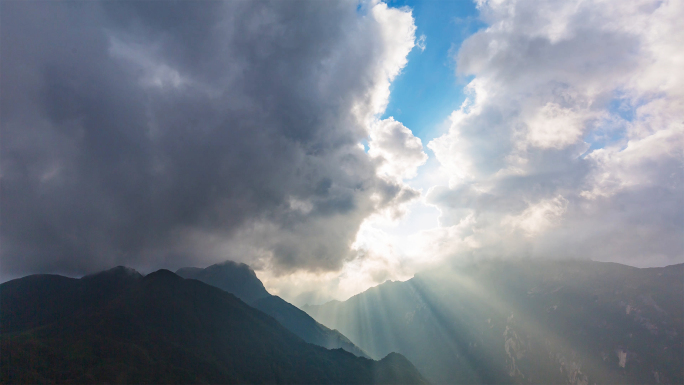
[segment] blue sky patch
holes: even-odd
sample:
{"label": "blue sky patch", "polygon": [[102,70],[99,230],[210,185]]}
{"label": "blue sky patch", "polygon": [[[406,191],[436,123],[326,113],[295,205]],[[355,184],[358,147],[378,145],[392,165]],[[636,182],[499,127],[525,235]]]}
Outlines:
{"label": "blue sky patch", "polygon": [[387,3],[394,8],[407,6],[412,9],[417,28],[416,35],[417,40],[425,35],[425,49],[416,46],[408,56],[408,63],[402,72],[394,81],[391,87],[390,100],[383,119],[392,116],[413,131],[414,135],[422,139],[424,143],[440,134],[439,126],[447,119],[451,112],[459,108],[465,97],[463,89],[468,79],[458,78],[455,73],[456,69],[455,57],[461,44],[466,38],[486,25],[478,19],[478,12],[474,3],[470,1],[430,1],[398,0]]}

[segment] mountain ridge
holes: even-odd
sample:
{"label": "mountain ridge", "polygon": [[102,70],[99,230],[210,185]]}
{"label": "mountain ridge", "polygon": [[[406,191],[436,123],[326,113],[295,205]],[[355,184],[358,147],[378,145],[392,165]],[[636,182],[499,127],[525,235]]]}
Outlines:
{"label": "mountain ridge", "polygon": [[[307,343],[286,329],[273,318],[246,304],[234,295],[197,280],[185,279],[167,270],[160,270],[145,276],[123,276],[120,271],[107,272],[78,279],[46,275],[26,277],[0,285],[0,300],[4,309],[0,315],[2,353],[0,367],[0,380],[4,383],[69,382],[248,383],[425,383],[424,379],[408,360],[392,355],[378,361],[357,357],[341,349],[330,350]],[[51,301],[56,305],[37,312]]]}
{"label": "mountain ridge", "polygon": [[277,319],[285,327],[307,342],[330,349],[341,348],[360,357],[370,358],[366,353],[336,329],[330,329],[314,320],[310,315],[279,297],[271,295],[265,288],[254,272],[247,264],[230,261],[225,261],[205,268],[188,267],[179,269],[175,272],[185,278],[198,280],[221,289],[235,295],[250,305]]}
{"label": "mountain ridge", "polygon": [[318,321],[339,330],[373,357],[392,350],[404,354],[432,383],[573,383],[678,383],[684,381],[684,348],[681,337],[684,333],[684,264],[644,269],[617,264],[582,261],[488,261],[448,270],[443,268],[417,274],[409,281],[378,285],[343,302],[302,307]]}

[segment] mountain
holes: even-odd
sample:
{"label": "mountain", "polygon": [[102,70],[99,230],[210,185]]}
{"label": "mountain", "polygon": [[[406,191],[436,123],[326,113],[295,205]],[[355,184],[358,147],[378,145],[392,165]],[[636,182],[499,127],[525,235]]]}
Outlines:
{"label": "mountain", "polygon": [[336,349],[341,348],[358,356],[369,358],[367,354],[356,346],[346,337],[336,330],[332,330],[320,324],[305,312],[279,297],[269,294],[254,272],[248,265],[231,261],[227,261],[222,263],[213,265],[204,269],[192,267],[182,268],[175,272],[180,276],[186,278],[198,280],[233,294],[250,305],[273,317],[289,330],[307,342],[330,349]]}
{"label": "mountain", "polygon": [[250,303],[256,300],[271,296],[253,271],[248,265],[231,261],[227,261],[219,264],[215,264],[203,269],[192,267],[182,268],[176,271],[176,274],[184,278],[196,279],[208,284],[219,288],[233,294],[245,302]]}
{"label": "mountain", "polygon": [[617,264],[586,261],[489,261],[455,269],[445,268],[417,275],[406,282],[387,282],[342,302],[335,301],[319,306],[307,306],[303,308],[319,322],[338,329],[373,357],[379,357],[392,350],[404,354],[432,383],[504,383],[605,384],[684,383],[684,264],[658,268],[641,269]]}
{"label": "mountain", "polygon": [[4,283],[0,287],[0,328],[1,334],[0,383],[43,383],[50,382],[103,383],[348,383],[426,383],[412,364],[399,354],[390,354],[380,361],[357,357],[341,349],[329,350],[305,342],[286,329],[271,317],[249,306],[233,295],[196,280],[187,280],[167,270],[161,270],[144,277],[131,269],[117,268],[96,275],[75,279],[54,275],[34,275]]}

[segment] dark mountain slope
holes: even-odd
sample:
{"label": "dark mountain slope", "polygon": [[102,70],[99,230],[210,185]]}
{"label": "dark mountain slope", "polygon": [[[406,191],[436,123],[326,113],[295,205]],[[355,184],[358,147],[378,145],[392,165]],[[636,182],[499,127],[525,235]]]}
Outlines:
{"label": "dark mountain slope", "polygon": [[338,331],[329,329],[316,321],[305,312],[277,296],[270,296],[258,300],[251,303],[252,306],[273,317],[289,330],[307,342],[330,349],[342,349],[356,355],[356,356],[369,358],[369,356]]}
{"label": "dark mountain slope", "polygon": [[3,334],[24,330],[46,325],[61,319],[75,315],[96,307],[120,294],[144,277],[133,269],[119,266],[112,269],[79,279],[69,278],[57,275],[34,275],[10,281],[1,285],[0,298],[0,315],[1,319],[0,328]]}
{"label": "dark mountain slope", "polygon": [[247,264],[240,264],[230,261],[219,264],[215,264],[204,269],[196,268],[180,268],[176,273],[182,277],[195,279],[219,288],[235,295],[250,305],[273,317],[289,330],[307,342],[330,349],[336,349],[341,348],[358,356],[368,358],[368,355],[356,346],[347,338],[336,330],[332,330],[320,324],[305,312],[279,297],[269,294],[252,269]]}
{"label": "dark mountain slope", "polygon": [[421,376],[406,359],[392,354],[378,362],[355,356],[342,350],[329,350],[306,343],[283,327],[274,319],[247,305],[233,295],[195,280],[186,280],[166,270],[161,270],[143,278],[126,270],[119,269],[79,280],[53,276],[31,276],[0,285],[2,348],[0,379],[2,383],[74,382],[81,383],[107,382],[164,383],[423,383]]}
{"label": "dark mountain slope", "polygon": [[338,329],[371,355],[377,357],[394,350],[407,356],[430,381],[440,383],[566,383],[574,384],[605,383],[684,383],[684,265],[647,269],[640,269],[616,264],[585,261],[491,261],[456,269],[443,269],[421,274],[406,282],[388,282],[344,301],[305,307],[306,311],[321,323]]}

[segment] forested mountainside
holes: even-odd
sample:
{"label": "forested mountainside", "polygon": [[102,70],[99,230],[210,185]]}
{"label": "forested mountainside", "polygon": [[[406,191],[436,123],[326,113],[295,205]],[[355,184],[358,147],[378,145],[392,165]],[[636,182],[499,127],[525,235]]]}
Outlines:
{"label": "forested mountainside", "polygon": [[318,321],[343,333],[374,358],[391,351],[402,353],[433,383],[555,383],[583,384],[620,383],[684,383],[684,264],[658,268],[641,269],[617,264],[586,261],[546,261],[524,260],[483,262],[460,268],[437,270],[418,275],[405,282],[387,282],[342,302],[335,301],[319,306],[308,306],[303,308]]}
{"label": "forested mountainside", "polygon": [[131,269],[121,267],[77,280],[55,275],[34,275],[0,284],[1,369],[0,383],[11,383],[307,383],[425,383],[424,379],[408,360],[399,354],[391,354],[378,361],[355,356],[341,349],[330,350],[307,343],[282,326],[273,318],[249,306],[233,295],[199,281],[185,279],[167,270],[161,270],[144,277]]}

